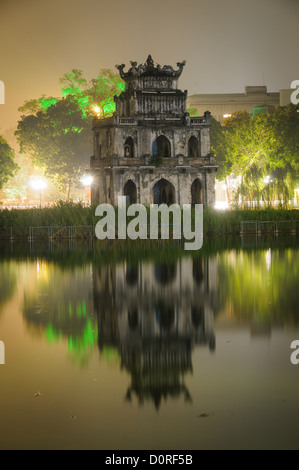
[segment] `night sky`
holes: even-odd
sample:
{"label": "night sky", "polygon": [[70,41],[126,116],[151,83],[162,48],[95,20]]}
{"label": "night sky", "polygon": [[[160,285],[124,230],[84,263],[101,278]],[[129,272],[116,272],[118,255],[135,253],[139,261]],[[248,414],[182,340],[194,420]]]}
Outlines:
{"label": "night sky", "polygon": [[60,96],[58,79],[65,73],[75,68],[83,70],[87,79],[95,78],[101,68],[114,68],[115,64],[125,63],[128,67],[132,59],[141,64],[150,53],[157,64],[176,66],[177,62],[185,59],[187,63],[179,83],[180,88],[188,90],[189,95],[196,93],[224,93],[243,92],[246,85],[267,85],[269,92],[291,87],[292,80],[299,79],[298,50],[299,0],[293,0],[138,0],[114,1],[87,0],[0,0],[0,78],[6,85],[6,105],[0,105],[0,133],[8,128],[15,126],[19,115],[17,109],[26,99],[39,98],[42,94]]}

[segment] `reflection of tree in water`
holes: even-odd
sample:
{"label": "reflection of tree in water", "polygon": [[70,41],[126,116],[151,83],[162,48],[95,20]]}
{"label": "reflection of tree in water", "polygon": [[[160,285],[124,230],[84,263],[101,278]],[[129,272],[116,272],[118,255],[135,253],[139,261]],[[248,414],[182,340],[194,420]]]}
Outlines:
{"label": "reflection of tree in water", "polygon": [[221,308],[227,308],[231,313],[231,317],[248,323],[248,319],[252,325],[259,325],[259,329],[267,331],[272,323],[283,325],[299,323],[298,310],[299,250],[293,249],[273,249],[255,251],[227,251],[218,255],[219,288],[219,296]]}
{"label": "reflection of tree in water", "polygon": [[2,262],[0,265],[0,313],[2,307],[13,295],[17,285],[16,270],[16,264],[9,262]]}
{"label": "reflection of tree in water", "polygon": [[[67,270],[61,271],[56,265],[52,266],[45,262],[37,264],[37,271],[34,269],[36,264],[33,264],[32,275],[33,279],[33,287],[24,293],[23,312],[27,327],[33,334],[44,335],[49,343],[67,339],[68,350],[74,360],[81,365],[86,364],[92,351],[97,343],[97,327],[94,323],[92,315],[91,282],[91,275],[89,269]],[[33,277],[36,272],[36,279]]]}

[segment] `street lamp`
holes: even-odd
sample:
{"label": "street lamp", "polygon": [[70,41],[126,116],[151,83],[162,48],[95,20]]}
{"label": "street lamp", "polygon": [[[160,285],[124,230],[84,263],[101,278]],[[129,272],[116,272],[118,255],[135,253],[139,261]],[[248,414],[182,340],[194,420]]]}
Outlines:
{"label": "street lamp", "polygon": [[267,186],[268,198],[268,205],[270,204],[269,191],[270,183],[274,182],[273,181],[273,180],[270,175],[268,175],[264,178],[264,182]]}
{"label": "street lamp", "polygon": [[87,174],[85,174],[85,176],[84,174],[80,180],[83,186],[87,187],[91,186],[91,185],[93,181],[93,177],[91,175]]}
{"label": "street lamp", "polygon": [[86,191],[88,191],[88,196],[89,200],[91,199],[90,188],[92,184],[93,180],[93,176],[88,173],[87,173],[83,175],[80,180],[81,184],[85,187]]}
{"label": "street lamp", "polygon": [[93,111],[96,116],[99,117],[101,116],[102,112],[101,108],[99,106],[95,105],[94,107],[93,105]]}
{"label": "street lamp", "polygon": [[48,183],[44,178],[40,177],[35,177],[31,179],[30,178],[29,184],[32,189],[40,194],[40,209],[42,204],[41,205],[42,192],[47,188],[48,184]]}

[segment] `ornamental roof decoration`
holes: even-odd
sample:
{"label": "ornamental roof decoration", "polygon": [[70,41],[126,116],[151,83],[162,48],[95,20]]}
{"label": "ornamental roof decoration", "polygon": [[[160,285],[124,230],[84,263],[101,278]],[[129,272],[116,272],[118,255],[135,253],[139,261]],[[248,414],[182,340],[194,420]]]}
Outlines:
{"label": "ornamental roof decoration", "polygon": [[158,63],[156,67],[150,54],[145,63],[137,66],[137,62],[130,61],[131,66],[127,72],[124,72],[125,64],[117,65],[115,66],[119,71],[121,78],[124,79],[134,77],[143,76],[168,77],[179,78],[181,74],[186,63],[185,60],[181,62],[177,62],[178,69],[174,70],[172,66],[168,65],[164,65],[162,68]]}

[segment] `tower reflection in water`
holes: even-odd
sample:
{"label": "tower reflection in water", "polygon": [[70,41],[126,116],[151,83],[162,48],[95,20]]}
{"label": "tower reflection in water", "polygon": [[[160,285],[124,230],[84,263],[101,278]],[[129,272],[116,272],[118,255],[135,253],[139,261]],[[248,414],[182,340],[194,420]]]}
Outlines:
{"label": "tower reflection in water", "polygon": [[126,369],[131,375],[131,383],[126,393],[126,398],[129,402],[136,396],[139,402],[153,401],[158,410],[163,399],[183,396],[186,401],[192,400],[184,381],[185,374],[192,372],[192,361],[191,354],[194,347],[201,344],[208,348],[211,352],[215,350],[214,317],[214,308],[217,292],[217,267],[215,258],[183,258],[177,262],[169,263],[145,263],[113,265],[99,268],[94,267],[93,276],[94,298],[94,310],[98,320],[98,345],[101,351],[108,347],[118,348],[121,359],[121,367]]}

